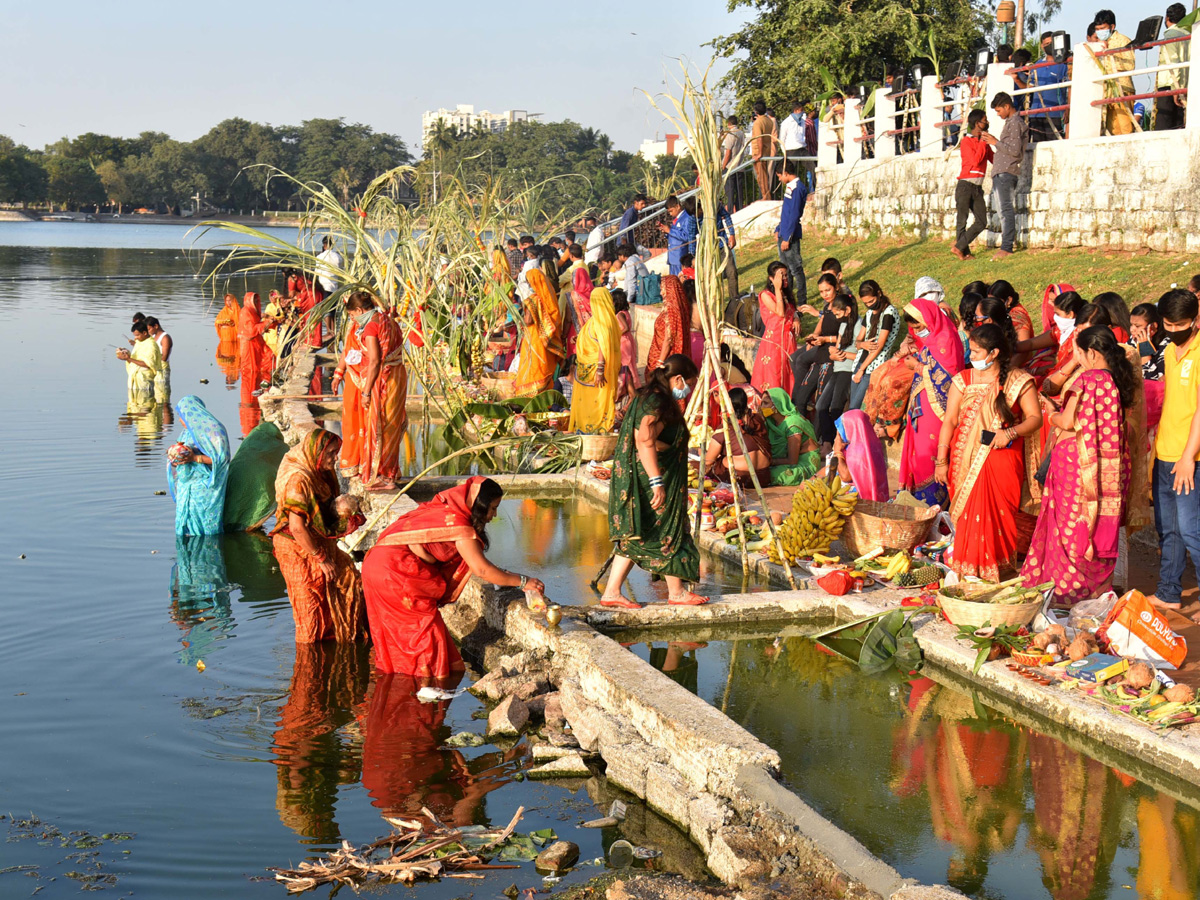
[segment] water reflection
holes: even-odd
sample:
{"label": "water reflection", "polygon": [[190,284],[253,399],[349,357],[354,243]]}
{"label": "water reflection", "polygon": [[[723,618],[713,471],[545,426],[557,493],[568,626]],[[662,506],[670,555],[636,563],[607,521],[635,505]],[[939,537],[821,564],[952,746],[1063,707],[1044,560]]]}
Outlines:
{"label": "water reflection", "polygon": [[139,392],[129,392],[126,409],[118,418],[118,431],[123,434],[132,432],[135,439],[134,446],[135,468],[149,468],[161,462],[166,434],[174,425],[174,414],[169,402],[158,402],[153,395]]}
{"label": "water reflection", "polygon": [[176,535],[176,556],[171,575],[171,617],[183,632],[180,639],[179,661],[192,666],[212,652],[216,644],[230,636],[233,626],[230,604],[230,590],[220,536],[192,536]]}

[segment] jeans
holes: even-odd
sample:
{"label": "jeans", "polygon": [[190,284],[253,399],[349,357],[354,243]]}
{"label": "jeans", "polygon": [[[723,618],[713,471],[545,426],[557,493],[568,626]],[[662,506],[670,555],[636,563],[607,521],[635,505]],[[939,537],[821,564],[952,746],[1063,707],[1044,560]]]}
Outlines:
{"label": "jeans", "polygon": [[1001,249],[1012,253],[1016,234],[1016,220],[1015,211],[1017,176],[1006,173],[993,175],[993,189],[997,198],[999,214],[1001,221]]}
{"label": "jeans", "polygon": [[[967,253],[971,244],[987,227],[987,209],[982,186],[965,180],[960,179],[957,183],[955,194],[956,214],[956,239],[955,246],[960,252]],[[968,213],[972,217],[971,226],[967,226]]]}
{"label": "jeans", "polygon": [[789,272],[791,290],[798,304],[806,302],[807,298],[807,287],[801,252],[801,236],[797,233],[790,242],[787,250],[782,249],[782,241],[777,240],[779,260],[786,264]]}
{"label": "jeans", "polygon": [[1047,114],[1038,116],[1029,116],[1029,131],[1030,141],[1034,143],[1052,140],[1058,140],[1063,138],[1063,123],[1061,114]]}
{"label": "jeans", "polygon": [[822,443],[832,444],[836,435],[836,421],[846,409],[852,383],[852,372],[834,372],[829,377],[816,404],[818,438]]}
{"label": "jeans", "polygon": [[807,417],[807,405],[815,388],[820,366],[829,361],[827,345],[818,345],[801,344],[799,348],[791,354],[790,359],[794,380],[792,395],[792,401],[801,415]]}
{"label": "jeans", "polygon": [[1173,487],[1174,477],[1171,473],[1174,463],[1155,458],[1154,463],[1152,490],[1156,526],[1161,548],[1160,573],[1157,595],[1160,600],[1170,603],[1180,603],[1182,598],[1182,577],[1189,552],[1195,567],[1200,571],[1200,491],[1194,488],[1188,495],[1176,494]]}
{"label": "jeans", "polygon": [[856,384],[851,378],[851,386],[848,410],[861,409],[866,394],[870,384],[870,374],[864,373],[860,382]]}

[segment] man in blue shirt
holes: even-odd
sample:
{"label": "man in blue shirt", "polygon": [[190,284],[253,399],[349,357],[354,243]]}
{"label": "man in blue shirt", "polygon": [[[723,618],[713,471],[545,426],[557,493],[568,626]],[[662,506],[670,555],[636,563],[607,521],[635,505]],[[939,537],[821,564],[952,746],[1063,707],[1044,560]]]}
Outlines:
{"label": "man in blue shirt", "polygon": [[644,193],[637,193],[634,198],[631,206],[626,209],[622,217],[618,231],[618,241],[628,241],[636,246],[636,240],[633,232],[629,231],[638,221],[641,213],[649,201]]}
{"label": "man in blue shirt", "polygon": [[681,258],[686,254],[694,254],[697,231],[695,218],[684,210],[682,204],[675,195],[670,195],[665,202],[666,213],[671,223],[660,222],[658,227],[667,237],[669,274],[678,275],[682,268]]}
{"label": "man in blue shirt", "polygon": [[[1031,142],[1061,139],[1063,135],[1063,110],[1045,111],[1068,104],[1066,90],[1061,88],[1041,91],[1029,95],[1029,129]],[[1043,51],[1042,63],[1052,63],[1048,65],[1043,65],[1028,71],[1029,87],[1041,87],[1060,84],[1068,80],[1068,68],[1066,63],[1053,63],[1053,32],[1047,31],[1042,33],[1040,41]]]}
{"label": "man in blue shirt", "polygon": [[780,222],[776,230],[779,259],[788,267],[793,293],[798,302],[806,302],[807,288],[801,253],[802,226],[801,221],[809,191],[798,178],[796,161],[786,159],[779,179],[784,186],[784,199],[781,209]]}

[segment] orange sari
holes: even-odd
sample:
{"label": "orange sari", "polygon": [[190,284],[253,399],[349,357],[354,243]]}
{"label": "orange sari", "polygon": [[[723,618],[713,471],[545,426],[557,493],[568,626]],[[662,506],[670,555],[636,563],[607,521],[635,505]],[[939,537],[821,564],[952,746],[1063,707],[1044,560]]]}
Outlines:
{"label": "orange sari", "polygon": [[238,326],[239,352],[243,381],[252,382],[255,389],[262,382],[269,382],[273,369],[274,357],[262,336],[268,327],[262,320],[258,309],[259,295],[255,292],[246,292],[239,315]]}
{"label": "orange sari", "polygon": [[225,305],[218,313],[215,320],[215,325],[219,338],[219,344],[235,343],[238,338],[238,330],[240,307],[235,295],[228,293],[224,296]]}
{"label": "orange sari", "polygon": [[548,389],[555,370],[565,354],[560,338],[559,309],[557,296],[546,274],[540,269],[533,269],[527,275],[527,282],[534,291],[524,304],[526,313],[532,318],[532,323],[525,326],[524,334],[520,348],[520,359],[515,381],[515,390],[517,395],[535,394]]}
{"label": "orange sari", "polygon": [[[464,670],[463,662],[440,614],[440,608],[455,602],[468,582],[470,570],[455,546],[458,540],[479,540],[471,518],[471,509],[484,477],[475,476],[402,516],[385,531],[364,559],[362,570],[368,618],[375,647],[375,665],[378,670],[439,679]],[[414,551],[418,546],[432,562],[424,560]]]}
{"label": "orange sari", "polygon": [[[357,340],[365,348],[367,338],[374,337],[380,342],[381,368],[373,386],[369,405],[359,404],[362,411],[361,446],[359,457],[359,477],[367,487],[379,480],[395,480],[399,474],[399,454],[406,425],[407,373],[403,360],[403,334],[398,324],[382,311],[376,313],[367,324],[358,329]],[[365,389],[368,361],[364,350],[359,364],[347,365],[347,374],[360,393]]]}
{"label": "orange sari", "polygon": [[679,276],[667,275],[661,278],[661,290],[663,297],[662,309],[655,322],[653,337],[648,352],[645,373],[646,380],[671,354],[688,354],[690,342],[691,315]]}
{"label": "orange sari", "polygon": [[[982,430],[989,430],[997,433],[1005,427],[996,411],[995,402],[999,388],[996,383],[972,383],[973,370],[964,370],[951,381],[962,392],[958,424],[955,429],[950,456],[950,516],[955,528],[952,566],[961,577],[974,576],[993,582],[999,581],[1000,569],[1015,566],[1016,554],[1028,548],[1035,520],[1021,509],[1027,496],[1027,486],[1036,471],[1038,436],[1032,435],[1003,449],[995,449],[982,445]],[[1019,396],[1025,389],[1034,390],[1033,378],[1022,370],[1010,371],[1004,390],[1005,400],[1020,420]]]}
{"label": "orange sari", "polygon": [[[343,381],[342,445],[339,461],[339,467],[343,475],[349,477],[359,474],[364,440],[364,415],[361,400],[361,392],[355,380],[347,374]],[[350,368],[350,360],[361,360],[364,355],[363,347],[359,340],[356,328],[351,324],[346,335],[342,361],[344,369],[348,372]]]}

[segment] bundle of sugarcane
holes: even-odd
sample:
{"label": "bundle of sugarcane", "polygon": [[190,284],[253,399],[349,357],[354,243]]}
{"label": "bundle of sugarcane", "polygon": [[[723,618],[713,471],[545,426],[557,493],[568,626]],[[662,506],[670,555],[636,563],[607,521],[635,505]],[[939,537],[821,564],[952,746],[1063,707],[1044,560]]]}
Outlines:
{"label": "bundle of sugarcane", "polygon": [[1024,586],[1022,578],[1018,577],[999,584],[983,583],[963,583],[943,589],[942,593],[953,598],[978,603],[988,603],[1002,605],[1013,605],[1031,602],[1038,599],[1053,586],[1052,582],[1030,587]]}

